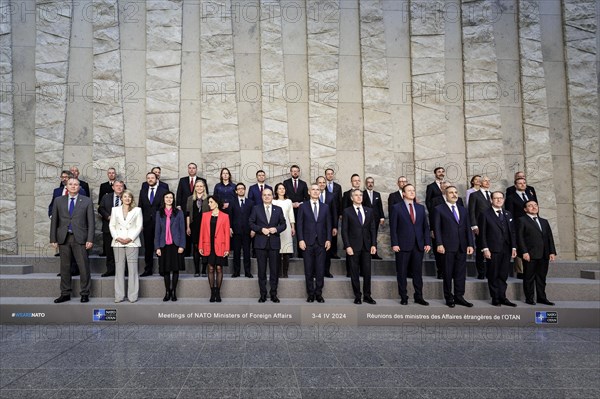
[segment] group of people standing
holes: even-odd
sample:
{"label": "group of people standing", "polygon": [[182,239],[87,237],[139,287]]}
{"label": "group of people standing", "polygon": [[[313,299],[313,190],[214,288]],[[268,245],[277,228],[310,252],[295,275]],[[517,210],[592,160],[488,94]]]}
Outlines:
{"label": "group of people standing", "polygon": [[[158,256],[159,273],[163,276],[165,287],[164,301],[176,301],[179,272],[185,269],[184,256],[193,256],[195,277],[207,276],[211,291],[210,302],[220,302],[224,267],[228,266],[229,254],[233,253],[232,279],[241,276],[242,259],[246,278],[253,278],[250,267],[251,252],[258,260],[259,303],[266,302],[268,293],[272,302],[278,303],[278,278],[287,278],[290,258],[296,252],[304,261],[307,302],[323,302],[324,277],[332,278],[330,263],[337,255],[338,225],[346,256],[347,277],[350,277],[356,304],[377,302],[371,297],[371,259],[377,259],[377,231],[385,221],[381,194],[374,190],[374,178],[365,179],[365,190],[360,190],[361,178],[356,174],[351,177],[352,188],[343,193],[339,184],[334,181],[334,170],[328,169],[310,185],[300,179],[300,167],[294,164],[290,169],[290,177],[273,188],[266,183],[266,174],[262,169],[256,172],[256,182],[247,189],[244,183],[233,184],[228,168],[221,169],[220,180],[210,196],[206,180],[197,175],[197,164],[189,163],[187,176],[180,178],[176,195],[160,178],[160,167],[148,172],[139,194],[137,206],[132,192],[116,179],[116,171],[111,167],[107,172],[109,181],[101,185],[98,211],[103,222],[104,251],[107,257],[107,272],[101,276],[115,276],[115,302],[138,300],[139,278],[153,275],[154,254]],[[522,262],[526,302],[534,304],[534,285],[538,303],[553,304],[545,297],[545,279],[548,269],[548,260],[554,260],[556,254],[549,223],[538,216],[537,198],[532,187],[528,187],[523,176],[516,175],[513,196],[507,193],[506,210],[502,191],[489,192],[489,178],[477,176],[472,179],[464,207],[456,187],[445,182],[445,169],[435,168],[436,180],[427,187],[425,207],[417,201],[415,187],[402,175],[398,180],[398,190],[390,194],[388,200],[391,246],[395,256],[398,291],[403,305],[408,304],[407,278],[412,277],[415,304],[428,305],[423,296],[422,263],[424,254],[434,249],[438,279],[443,279],[445,301],[448,306],[474,306],[465,300],[466,257],[476,252],[478,279],[486,275],[493,305],[517,306],[505,297],[511,258],[519,256]],[[67,174],[50,205],[51,227],[50,242],[61,249],[61,296],[54,301],[60,303],[70,299],[71,263],[77,263],[81,272],[81,302],[89,301],[89,266],[86,251],[93,246],[94,217],[91,203],[77,176]],[[145,264],[144,272],[138,276],[138,253],[143,235]],[[127,294],[124,289],[126,272],[128,276]],[[520,216],[516,224],[513,220],[513,213]],[[479,259],[485,259],[488,266],[480,264]],[[267,267],[269,275],[267,291]]]}

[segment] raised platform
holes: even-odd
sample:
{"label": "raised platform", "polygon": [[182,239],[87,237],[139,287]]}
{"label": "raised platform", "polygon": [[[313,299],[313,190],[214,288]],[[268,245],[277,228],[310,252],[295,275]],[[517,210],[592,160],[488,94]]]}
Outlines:
{"label": "raised platform", "polygon": [[[278,292],[282,303],[257,304],[259,294],[256,276],[256,262],[252,259],[253,280],[244,277],[230,278],[231,268],[226,269],[222,290],[223,304],[208,303],[210,292],[207,279],[193,277],[193,261],[186,259],[186,272],[181,273],[178,288],[179,302],[162,302],[164,291],[163,279],[158,274],[140,279],[140,300],[136,303],[114,303],[114,278],[99,276],[105,269],[105,258],[91,257],[92,278],[91,301],[86,304],[79,303],[79,277],[73,279],[73,299],[69,302],[57,305],[52,300],[59,295],[58,258],[3,256],[0,265],[0,322],[8,324],[49,323],[90,323],[100,309],[116,317],[116,323],[153,324],[257,324],[294,325],[303,326],[315,324],[357,325],[518,326],[600,327],[600,280],[596,277],[600,268],[599,263],[563,261],[551,264],[547,285],[547,296],[558,305],[554,307],[542,305],[532,306],[525,304],[521,280],[509,277],[507,297],[517,303],[517,308],[491,306],[487,282],[473,277],[475,270],[473,262],[469,262],[465,298],[476,305],[472,308],[448,308],[443,301],[442,281],[436,278],[434,261],[424,261],[424,296],[431,306],[425,307],[411,303],[406,307],[399,304],[394,261],[390,260],[373,261],[372,295],[378,305],[353,305],[350,281],[345,275],[345,260],[332,260],[333,279],[326,279],[323,295],[326,300],[325,304],[305,303],[305,285],[302,259],[292,259],[290,266],[290,278],[280,279]],[[548,312],[542,325],[537,312]],[[110,320],[97,320],[98,323],[115,323]],[[409,278],[409,296],[413,294]],[[144,261],[140,258],[140,270]]]}

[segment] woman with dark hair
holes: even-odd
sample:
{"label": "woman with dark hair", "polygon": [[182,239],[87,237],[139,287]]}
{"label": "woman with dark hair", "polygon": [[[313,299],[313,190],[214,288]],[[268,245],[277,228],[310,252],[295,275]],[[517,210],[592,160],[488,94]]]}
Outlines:
{"label": "woman with dark hair", "polygon": [[[209,211],[205,184],[203,180],[197,179],[194,188],[194,192],[188,197],[186,211],[187,209],[186,222],[186,233],[192,239],[193,249],[192,251],[195,271],[194,277],[200,277],[200,269],[201,255],[200,257],[198,242],[202,217],[202,214]],[[202,276],[206,278],[206,267],[203,263],[202,272]]]}
{"label": "woman with dark hair", "polygon": [[222,205],[219,207],[229,214],[229,204],[236,200],[235,184],[231,180],[231,174],[228,168],[222,168],[220,174],[220,182],[215,185],[213,193],[219,200]]}
{"label": "woman with dark hair", "polygon": [[169,190],[163,196],[160,209],[157,213],[156,218],[154,246],[156,253],[159,258],[159,271],[164,277],[166,293],[162,301],[177,301],[176,290],[180,270],[185,270],[184,255],[184,251],[186,244],[184,219],[183,212],[174,207],[175,194]]}
{"label": "woman with dark hair", "polygon": [[470,187],[466,192],[466,199],[465,197],[466,203],[466,207],[468,207],[469,199],[470,195],[474,192],[478,191],[480,189],[481,177],[480,175],[475,175],[471,178],[470,183]]}
{"label": "woman with dark hair", "polygon": [[293,209],[292,201],[287,198],[285,186],[281,183],[278,183],[274,189],[274,198],[272,203],[282,208],[286,223],[286,228],[280,235],[281,244],[280,255],[280,259],[278,267],[278,276],[281,278],[288,278],[289,260],[293,252],[293,241],[292,237],[295,236],[295,219]]}
{"label": "woman with dark hair", "polygon": [[208,265],[208,278],[211,291],[210,302],[221,302],[220,290],[223,278],[223,267],[227,265],[227,259],[230,249],[230,225],[229,216],[224,212],[220,211],[221,205],[217,197],[212,195],[207,198],[207,201],[210,211],[205,213],[202,218],[199,240],[199,251],[203,258],[203,263]]}

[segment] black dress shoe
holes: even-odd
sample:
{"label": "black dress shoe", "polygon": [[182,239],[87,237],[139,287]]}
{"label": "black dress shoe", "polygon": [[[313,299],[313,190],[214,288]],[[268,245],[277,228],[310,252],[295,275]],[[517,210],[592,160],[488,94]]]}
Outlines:
{"label": "black dress shoe", "polygon": [[369,296],[365,296],[363,299],[364,302],[370,304],[375,305],[376,303],[376,301]]}
{"label": "black dress shoe", "polygon": [[360,298],[355,298],[354,303],[355,304],[362,304],[362,302]]}
{"label": "black dress shoe", "polygon": [[402,300],[401,298],[400,304],[403,305],[408,305],[408,299],[403,298]]}
{"label": "black dress shoe", "polygon": [[494,300],[492,300],[492,305],[498,307],[500,307],[502,303],[498,301]]}
{"label": "black dress shoe", "polygon": [[313,295],[309,295],[307,299],[307,302],[312,303],[314,302],[315,298]]}
{"label": "black dress shoe", "polygon": [[454,300],[455,304],[467,307],[473,307],[473,304],[467,301],[462,297],[455,297]]}
{"label": "black dress shoe", "polygon": [[259,303],[265,303],[266,301],[266,295],[261,295],[259,299],[258,300]]}
{"label": "black dress shoe", "polygon": [[61,274],[62,273],[57,273],[57,277],[58,275],[60,278]]}
{"label": "black dress shoe", "polygon": [[150,276],[153,274],[150,272],[145,271],[144,273],[143,271],[142,275],[141,273],[139,277],[145,277]]}
{"label": "black dress shoe", "polygon": [[325,302],[324,298],[320,295],[316,295],[316,297],[315,297],[317,302],[319,303],[323,303]]}
{"label": "black dress shoe", "polygon": [[54,255],[55,257],[59,257],[60,255],[60,253],[55,253]]}
{"label": "black dress shoe", "polygon": [[437,273],[436,278],[442,280],[443,278],[443,274],[441,273]]}
{"label": "black dress shoe", "polygon": [[483,274],[478,274],[477,277],[478,280],[483,280],[485,279],[485,275]]}
{"label": "black dress shoe", "polygon": [[330,273],[326,274],[325,273],[324,277],[329,278],[333,278],[334,276]]}
{"label": "black dress shoe", "polygon": [[536,302],[532,300],[526,300],[525,303],[531,305],[536,305]]}
{"label": "black dress shoe", "polygon": [[351,277],[350,274],[347,274],[346,277],[349,278]]}
{"label": "black dress shoe", "polygon": [[245,274],[245,277],[249,278],[253,278],[253,275],[251,274]]}
{"label": "black dress shoe", "polygon": [[451,308],[454,308],[455,306],[455,302],[453,301],[446,301],[446,305]]}
{"label": "black dress shoe", "polygon": [[550,301],[546,299],[542,300],[538,300],[538,303],[550,306],[555,306],[555,303]]}
{"label": "black dress shoe", "polygon": [[81,301],[81,303],[85,303],[89,302],[89,295],[81,295],[80,303]]}
{"label": "black dress shoe", "polygon": [[55,299],[54,302],[55,303],[60,303],[68,301],[70,301],[70,296],[68,295],[61,295],[61,296]]}
{"label": "black dress shoe", "polygon": [[502,302],[502,304],[510,307],[515,307],[518,306],[507,299],[504,299]]}
{"label": "black dress shoe", "polygon": [[107,273],[104,273],[100,276],[102,277],[106,277],[115,276],[115,275],[114,271],[113,273],[105,272]]}
{"label": "black dress shoe", "polygon": [[519,279],[523,280],[524,276],[523,273],[517,273],[516,276],[517,279]]}
{"label": "black dress shoe", "polygon": [[271,295],[271,301],[275,303],[280,303],[280,301],[278,297],[276,296],[278,295]]}
{"label": "black dress shoe", "polygon": [[240,276],[240,274],[238,273],[234,273],[230,276],[233,278],[241,277]]}
{"label": "black dress shoe", "polygon": [[418,298],[417,300],[416,298],[414,302],[417,304],[424,305],[422,306],[427,306],[430,304],[422,298]]}

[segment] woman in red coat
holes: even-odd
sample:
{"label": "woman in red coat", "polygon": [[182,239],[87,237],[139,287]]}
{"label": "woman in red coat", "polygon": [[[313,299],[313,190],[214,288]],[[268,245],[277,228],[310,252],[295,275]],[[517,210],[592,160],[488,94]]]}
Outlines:
{"label": "woman in red coat", "polygon": [[222,268],[227,265],[227,259],[230,249],[230,225],[229,216],[224,212],[220,211],[221,205],[219,200],[212,195],[207,198],[208,205],[211,211],[203,213],[200,231],[199,242],[199,251],[203,258],[203,263],[208,264],[208,277],[211,290],[210,302],[221,302],[220,291],[223,278],[223,272]]}

